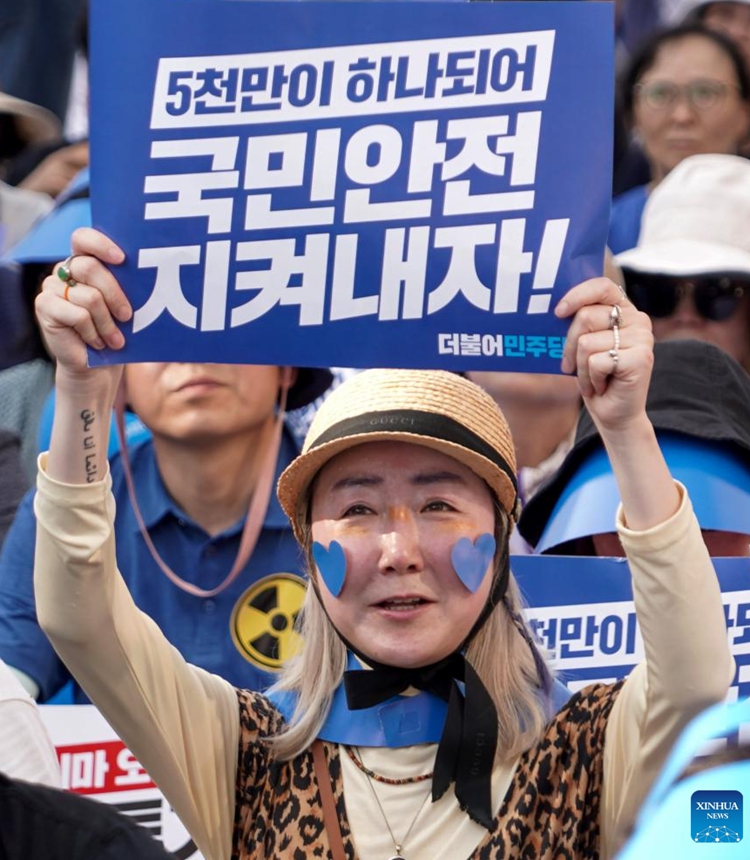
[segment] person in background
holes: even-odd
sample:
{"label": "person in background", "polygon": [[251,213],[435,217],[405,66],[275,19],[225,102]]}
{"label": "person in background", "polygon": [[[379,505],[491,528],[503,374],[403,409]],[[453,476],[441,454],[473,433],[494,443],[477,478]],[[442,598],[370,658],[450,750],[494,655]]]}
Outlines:
{"label": "person in background", "polygon": [[747,141],[750,130],[750,80],[743,58],[735,44],[722,35],[697,25],[685,25],[658,33],[635,54],[621,84],[621,96],[625,118],[642,149],[650,168],[650,181],[615,197],[612,206],[608,247],[616,255],[636,245],[641,231],[641,219],[648,196],[681,161],[693,155],[706,153],[737,154]]}
{"label": "person in background", "polygon": [[80,27],[87,0],[5,0],[0,6],[0,80],[9,93],[40,105],[55,115],[62,123],[66,115],[74,56],[80,40]]}
{"label": "person in background", "polygon": [[50,196],[37,190],[18,188],[5,181],[7,167],[13,158],[35,143],[45,143],[58,140],[62,134],[60,124],[54,115],[39,106],[11,96],[0,90],[0,254],[4,253],[23,238],[36,222],[52,208],[53,202]]}
{"label": "person in background", "polygon": [[72,184],[43,218],[5,254],[0,262],[0,340],[2,347],[0,355],[0,423],[17,433],[21,440],[24,466],[31,482],[36,470],[37,438],[44,404],[54,384],[54,367],[39,334],[34,313],[34,302],[42,280],[51,270],[53,262],[69,252],[69,239],[71,231],[90,215],[90,209],[83,211],[89,200],[80,200],[80,190],[84,187],[88,198],[88,180],[86,175],[81,182]]}
{"label": "person in background", "polygon": [[30,483],[24,472],[20,456],[20,446],[18,437],[6,428],[0,426],[0,548],[2,546],[19,504]]}
{"label": "person in background", "polygon": [[[65,95],[66,103],[64,112],[56,111],[63,121],[63,133],[53,140],[34,140],[8,160],[5,166],[5,180],[9,184],[25,190],[34,190],[56,199],[80,171],[89,166],[87,85],[80,77],[86,78],[88,26],[86,0],[24,0],[24,6],[35,6],[41,3],[55,5],[62,3],[83,3],[82,13],[72,34],[69,27],[54,29],[51,18],[47,23],[48,32],[54,33],[56,44],[54,57],[45,56],[44,61],[26,69],[27,82],[40,73],[46,62],[62,63],[64,54],[62,42],[64,36],[72,37],[72,43],[66,46],[76,56],[68,58],[75,73],[69,89]],[[0,34],[0,51],[7,38],[7,32]],[[9,60],[7,55],[0,59],[0,68]],[[45,84],[49,86],[50,80],[45,77]],[[35,101],[40,101],[37,97],[29,95]],[[6,80],[0,73],[0,80]],[[61,84],[58,79],[54,85]]]}
{"label": "person in background", "polygon": [[[575,429],[581,407],[581,401],[577,383],[574,378],[553,374],[471,371],[466,376],[487,391],[499,406],[509,424],[514,439],[520,500],[525,504],[549,475],[555,472],[572,446]],[[604,263],[604,275],[616,283],[622,283],[622,273],[607,250]],[[511,552],[515,554],[530,552],[530,547],[515,529],[510,539]]]}
{"label": "person in background", "polygon": [[[654,364],[646,409],[671,472],[689,491],[708,551],[713,556],[750,556],[750,377],[740,365],[718,347],[695,340],[674,340],[654,345]],[[602,442],[590,415],[584,409],[576,429],[574,445],[558,469],[526,505],[519,521],[519,529],[538,554],[623,556],[624,550],[610,523],[621,500]]]}
{"label": "person in background", "polygon": [[[48,440],[54,406],[53,365],[39,334],[32,306],[42,280],[52,269],[54,262],[70,253],[70,236],[76,228],[91,226],[89,171],[85,169],[80,172],[57,199],[53,210],[36,224],[23,239],[11,248],[0,263],[0,421],[16,431],[21,438],[24,466],[31,482],[36,472],[36,461],[42,440]],[[134,444],[148,437],[148,431],[130,409],[125,409],[125,437],[129,444]],[[113,416],[109,451],[112,455],[120,448]]]}
{"label": "person in background", "polygon": [[61,774],[55,749],[42,720],[37,705],[7,665],[0,659],[0,772],[8,777],[57,787],[61,786]]}
{"label": "person in background", "polygon": [[658,3],[653,0],[615,0],[615,49],[616,69],[626,62],[629,55],[655,30],[661,25],[662,20]]}
{"label": "person in background", "polygon": [[750,0],[699,0],[689,8],[685,17],[685,23],[698,22],[707,28],[723,34],[737,45],[744,57],[747,67],[750,68]]}
{"label": "person in background", "polygon": [[513,434],[519,477],[519,493],[525,505],[547,476],[556,470],[570,448],[581,405],[579,390],[575,378],[554,374],[472,371],[467,373],[467,377],[488,392],[503,411]]}
{"label": "person in background", "polygon": [[623,271],[625,287],[629,297],[639,309],[651,317],[656,341],[693,338],[718,345],[744,367],[750,370],[750,161],[737,156],[721,155],[700,155],[684,159],[654,191],[645,209],[642,232],[636,247],[617,256],[616,261]]}
{"label": "person in background", "polygon": [[146,830],[107,804],[59,789],[12,778],[0,772],[0,856],[5,860],[142,860],[169,860],[173,858]]}
{"label": "person in background", "polygon": [[[124,437],[130,443],[134,493],[129,490],[125,470],[129,461],[117,455],[113,466],[118,503],[117,530],[122,535],[120,564],[137,599],[192,662],[256,689],[269,684],[287,648],[296,641],[291,627],[302,596],[302,560],[282,512],[271,498],[255,552],[243,562],[241,574],[222,592],[205,594],[219,587],[237,560],[250,499],[264,451],[256,446],[273,415],[279,369],[229,365],[129,365]],[[32,492],[22,504],[0,558],[0,656],[15,669],[30,692],[44,702],[59,695],[71,677],[37,626],[32,581],[35,524]],[[26,462],[37,463],[37,431],[49,433],[53,405],[50,395],[55,370],[45,354],[0,372],[0,417],[15,427],[22,418],[27,433]],[[81,175],[50,214],[10,255],[26,274],[52,269],[53,254],[70,251],[70,231],[91,221],[88,176]],[[280,470],[296,452],[302,412],[329,388],[333,375],[326,369],[300,369],[292,372],[278,464]],[[188,594],[179,583],[170,580],[162,565],[188,579],[200,593]],[[84,692],[75,684],[56,702],[88,702]],[[111,431],[109,453],[116,455],[115,433]],[[134,494],[140,504],[141,527],[132,500]],[[48,423],[43,422],[45,401],[50,404]],[[187,451],[192,451],[190,466],[183,466]],[[37,380],[29,389],[23,381]],[[161,438],[151,440],[152,428]],[[265,427],[260,435],[256,421]]]}
{"label": "person in background", "polygon": [[28,152],[25,158],[18,158],[13,165],[9,166],[7,177],[8,182],[23,190],[46,194],[53,199],[58,198],[81,171],[89,166],[89,144],[87,139],[68,143],[36,148],[33,152]]}
{"label": "person in background", "polygon": [[[291,628],[304,592],[303,563],[289,526],[271,493],[274,478],[294,456],[298,447],[277,409],[280,399],[293,409],[315,400],[331,383],[330,371],[263,366],[173,363],[138,363],[127,366],[124,398],[148,429],[151,436],[112,460],[116,506],[115,528],[119,536],[119,565],[136,600],[190,662],[254,689],[265,689],[296,640]],[[0,655],[17,673],[33,697],[48,701],[71,677],[39,627],[34,606],[33,576],[35,528],[33,490],[23,499],[0,555]],[[75,703],[89,700],[77,684],[72,692]],[[71,263],[74,273],[81,264],[74,258]]]}

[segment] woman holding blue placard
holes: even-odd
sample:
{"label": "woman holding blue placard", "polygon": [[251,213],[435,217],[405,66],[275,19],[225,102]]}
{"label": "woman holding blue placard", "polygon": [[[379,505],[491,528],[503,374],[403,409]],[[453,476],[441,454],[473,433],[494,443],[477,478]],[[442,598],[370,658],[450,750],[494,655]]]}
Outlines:
{"label": "woman holding blue placard", "polygon": [[[685,492],[670,476],[644,408],[653,356],[650,324],[613,283],[601,277],[576,286],[554,311],[571,322],[561,370],[577,373],[580,389],[608,451],[623,499],[616,526],[630,561],[646,659],[623,684],[594,684],[571,696],[554,681],[522,617],[518,591],[509,569],[508,540],[519,510],[513,443],[505,420],[488,394],[458,375],[436,371],[372,370],[340,385],[319,410],[301,455],[282,474],[277,493],[309,561],[310,582],[301,620],[302,648],[268,696],[241,690],[184,662],[151,621],[135,607],[116,569],[106,455],[108,415],[122,368],[87,369],[85,347],[122,346],[114,319],[128,319],[131,309],[114,276],[101,261],[116,266],[124,257],[108,238],[93,231],[78,231],[67,268],[46,280],[38,305],[39,320],[58,365],[56,416],[49,454],[40,460],[36,589],[40,622],[80,683],[161,787],[208,860],[232,858],[451,858],[594,858],[611,855],[681,728],[696,711],[725,696],[732,674],[718,585]],[[81,414],[97,416],[85,433],[96,441],[84,450]],[[271,614],[271,628],[285,623]]]}

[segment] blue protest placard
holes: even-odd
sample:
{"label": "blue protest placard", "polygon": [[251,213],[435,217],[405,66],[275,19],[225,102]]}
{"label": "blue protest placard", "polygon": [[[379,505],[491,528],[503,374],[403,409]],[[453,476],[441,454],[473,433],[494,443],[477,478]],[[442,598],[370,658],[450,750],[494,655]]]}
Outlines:
{"label": "blue protest placard", "polygon": [[226,0],[93,0],[91,11],[91,126],[93,222],[126,250],[127,262],[116,270],[136,310],[122,353],[90,353],[90,363],[149,360],[202,360],[321,366],[396,366],[555,371],[559,368],[566,325],[550,313],[565,289],[601,272],[607,229],[612,149],[613,27],[611,4],[567,2],[473,3],[449,2],[237,2]]}
{"label": "blue protest placard", "polygon": [[[512,556],[511,567],[528,605],[527,616],[542,644],[546,647],[561,678],[574,690],[594,681],[611,681],[626,677],[638,662],[644,659],[643,644],[636,617],[629,566],[626,559],[596,557],[552,556]],[[730,695],[732,699],[750,697],[750,558],[713,558],[723,598],[728,640],[737,668]]]}

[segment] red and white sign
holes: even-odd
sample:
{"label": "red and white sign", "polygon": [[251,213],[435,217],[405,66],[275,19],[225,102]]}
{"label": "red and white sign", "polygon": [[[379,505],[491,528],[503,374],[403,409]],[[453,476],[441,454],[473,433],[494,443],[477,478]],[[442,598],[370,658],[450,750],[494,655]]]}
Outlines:
{"label": "red and white sign", "polygon": [[110,804],[148,830],[178,860],[202,860],[202,856],[167,801],[137,760],[94,706],[89,705],[39,706],[42,718],[55,746],[60,763],[64,788]]}

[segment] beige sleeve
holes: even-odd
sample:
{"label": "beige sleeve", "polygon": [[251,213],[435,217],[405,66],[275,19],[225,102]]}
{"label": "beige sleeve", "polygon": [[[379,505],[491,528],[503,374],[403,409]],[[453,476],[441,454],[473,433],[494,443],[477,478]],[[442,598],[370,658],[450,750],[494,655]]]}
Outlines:
{"label": "beige sleeve", "polygon": [[646,659],[630,674],[612,710],[606,734],[604,757],[604,784],[602,800],[602,858],[611,857],[632,826],[639,807],[662,766],[671,747],[689,720],[702,709],[724,699],[734,675],[734,662],[728,646],[721,595],[716,575],[685,489],[680,485],[682,504],[674,516],[658,526],[638,534],[625,526],[621,509],[618,513],[618,531],[627,555],[633,581],[634,598]]}
{"label": "beige sleeve", "polygon": [[113,526],[115,510],[110,477],[90,485],[66,485],[51,480],[44,472],[44,458],[42,454],[35,507],[38,522],[35,564],[35,592],[39,622],[58,653],[111,725],[158,784],[207,860],[226,860],[230,858],[239,734],[239,709],[235,689],[223,679],[188,664],[168,642],[154,622],[136,607],[116,566]]}

